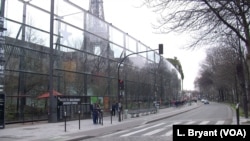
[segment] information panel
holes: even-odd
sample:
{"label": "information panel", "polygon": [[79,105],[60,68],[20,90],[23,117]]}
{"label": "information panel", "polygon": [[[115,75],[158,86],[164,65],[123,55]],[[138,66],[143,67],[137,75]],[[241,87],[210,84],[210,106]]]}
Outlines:
{"label": "information panel", "polygon": [[4,119],[5,115],[5,94],[4,93],[0,93],[0,129],[1,129],[5,128],[5,117]]}

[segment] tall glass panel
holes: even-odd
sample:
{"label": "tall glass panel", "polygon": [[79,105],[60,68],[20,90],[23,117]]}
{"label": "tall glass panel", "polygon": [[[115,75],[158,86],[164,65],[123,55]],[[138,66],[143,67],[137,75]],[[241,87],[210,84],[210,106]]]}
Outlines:
{"label": "tall glass panel", "polygon": [[120,32],[121,31],[116,28],[111,26],[109,28],[109,34],[110,36],[109,40],[114,43],[120,46],[123,46],[124,48],[124,33]]}
{"label": "tall glass panel", "polygon": [[136,52],[137,50],[137,42],[136,44],[137,41],[133,38],[127,35],[126,36],[126,49],[131,50],[129,51]]}
{"label": "tall glass panel", "polygon": [[155,63],[160,63],[160,55],[156,53],[155,54]]}
{"label": "tall glass panel", "polygon": [[[138,42],[138,52],[147,51],[147,47],[143,44],[140,42]],[[143,53],[140,53],[141,56],[146,57],[147,57],[147,52]]]}
{"label": "tall glass panel", "polygon": [[147,56],[150,61],[154,61],[154,57],[155,53],[154,51],[151,51],[147,53],[149,55]]}
{"label": "tall glass panel", "polygon": [[[86,25],[85,30],[86,30],[91,33],[93,33],[93,34],[102,38],[107,39],[109,38],[109,32],[111,31],[108,31],[108,27],[107,23],[103,21],[97,17],[95,17],[95,16],[88,13],[86,13]],[[89,40],[93,42],[97,40],[94,38]]]}
{"label": "tall glass panel", "polygon": [[111,52],[115,53],[114,54],[114,58],[123,58],[125,53],[124,52],[124,48],[121,48],[121,47],[114,44],[110,44]]}

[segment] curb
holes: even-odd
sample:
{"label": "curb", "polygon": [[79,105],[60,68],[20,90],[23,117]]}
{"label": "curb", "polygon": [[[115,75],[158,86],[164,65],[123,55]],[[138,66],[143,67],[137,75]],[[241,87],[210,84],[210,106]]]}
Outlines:
{"label": "curb", "polygon": [[167,115],[159,118],[156,118],[152,120],[146,122],[143,124],[148,124],[154,122],[167,118],[168,118],[181,114],[195,109],[200,107],[200,105],[196,106],[198,107],[194,107],[183,111],[172,114]]}

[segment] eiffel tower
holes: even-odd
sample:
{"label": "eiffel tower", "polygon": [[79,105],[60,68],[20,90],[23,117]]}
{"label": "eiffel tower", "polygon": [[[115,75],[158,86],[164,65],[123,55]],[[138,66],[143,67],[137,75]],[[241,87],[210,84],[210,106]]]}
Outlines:
{"label": "eiffel tower", "polygon": [[89,7],[89,9],[90,13],[98,17],[103,20],[105,20],[104,15],[103,4],[103,0],[90,0]]}
{"label": "eiffel tower", "polygon": [[89,13],[92,13],[87,16],[87,20],[86,29],[90,32],[100,37],[97,37],[92,35],[88,35],[87,38],[87,50],[90,52],[100,56],[104,56],[106,57],[109,55],[111,58],[113,53],[108,50],[108,44],[110,44],[106,41],[104,41],[109,39],[109,35],[108,26],[105,22],[102,22],[105,20],[104,15],[103,0],[90,0],[89,3]]}

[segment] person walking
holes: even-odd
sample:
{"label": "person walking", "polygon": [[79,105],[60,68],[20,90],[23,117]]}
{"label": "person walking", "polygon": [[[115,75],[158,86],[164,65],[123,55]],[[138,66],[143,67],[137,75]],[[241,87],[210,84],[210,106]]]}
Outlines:
{"label": "person walking", "polygon": [[93,124],[97,124],[98,122],[98,111],[96,102],[93,106],[93,110],[92,114],[93,120]]}
{"label": "person walking", "polygon": [[115,116],[116,110],[116,103],[113,103],[112,106],[112,116]]}
{"label": "person walking", "polygon": [[102,113],[103,115],[101,108],[99,104],[97,104],[97,109],[96,107],[98,115],[97,118],[97,123],[102,124],[102,115],[103,117]]}
{"label": "person walking", "polygon": [[94,116],[93,118],[94,112],[93,114],[94,110],[94,104],[90,104],[89,106],[90,110],[90,115],[93,121],[93,125],[94,123]]}
{"label": "person walking", "polygon": [[118,117],[119,115],[119,103],[117,101],[115,104],[115,110],[117,114]]}

